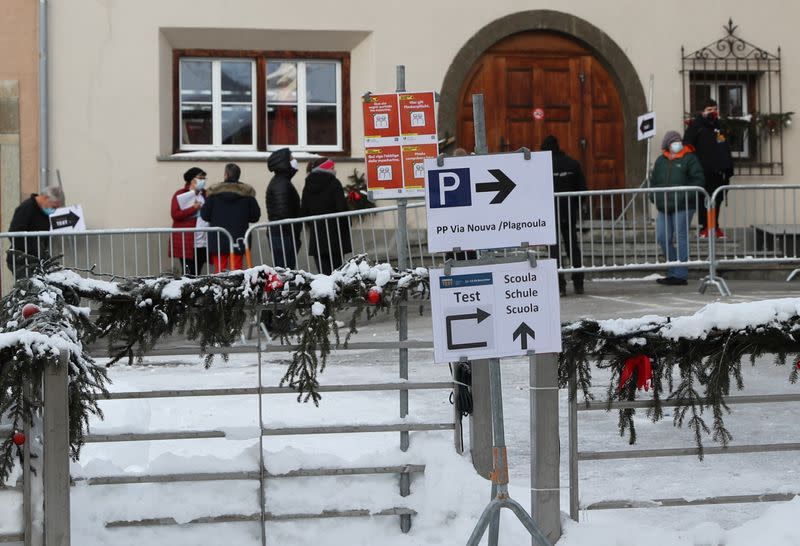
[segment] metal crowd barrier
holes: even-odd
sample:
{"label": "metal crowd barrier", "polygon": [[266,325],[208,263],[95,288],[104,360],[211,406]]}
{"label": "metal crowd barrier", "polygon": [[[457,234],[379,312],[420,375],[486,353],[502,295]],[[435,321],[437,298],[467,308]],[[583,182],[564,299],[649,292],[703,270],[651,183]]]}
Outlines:
{"label": "metal crowd barrier", "polygon": [[[800,185],[724,185],[710,196],[704,189],[692,186],[673,188],[641,188],[557,193],[555,199],[558,247],[538,247],[537,253],[559,258],[559,273],[572,275],[629,270],[661,270],[680,267],[709,269],[700,289],[713,285],[726,295],[730,293],[716,270],[733,265],[767,264],[780,265],[800,263]],[[264,264],[328,273],[354,254],[366,254],[378,261],[397,264],[397,230],[407,230],[407,251],[411,268],[441,266],[449,255],[428,252],[424,202],[408,202],[405,226],[398,226],[398,205],[251,225],[243,239],[235,240],[221,228],[167,228],[92,230],[80,232],[0,232],[0,244],[4,252],[12,247],[27,253],[60,257],[65,267],[123,277],[160,275],[168,271],[189,274],[211,274],[213,247],[188,248],[194,238],[217,233],[231,247],[245,248],[246,266]],[[17,276],[25,274],[28,265],[23,258],[6,256],[6,266],[0,268],[0,281],[5,292]],[[655,198],[693,214],[675,215],[678,226],[653,223]],[[716,232],[716,211],[720,211],[724,237],[698,238],[698,215],[704,202],[708,207],[709,232]],[[671,227],[675,234],[687,234],[685,242],[670,235]],[[192,260],[185,257],[191,249]]]}
{"label": "metal crowd barrier", "polygon": [[248,247],[248,261],[252,264],[267,264],[320,272],[337,268],[349,255],[366,254],[377,261],[397,264],[397,229],[407,229],[407,249],[410,267],[430,267],[443,264],[443,256],[429,254],[427,247],[426,215],[424,202],[418,201],[407,204],[407,220],[405,226],[398,226],[397,205],[262,223],[251,226],[245,237]]}
{"label": "metal crowd barrier", "polygon": [[[133,276],[155,276],[167,272],[212,273],[212,254],[227,254],[221,248],[220,240],[227,240],[230,250],[237,244],[225,229],[213,227],[199,228],[147,228],[91,230],[71,232],[0,232],[0,245],[5,262],[0,269],[0,284],[4,293],[12,286],[15,279],[28,275],[36,259],[7,252],[15,250],[28,255],[44,257],[58,257],[62,265],[87,275],[91,272],[107,274],[120,277]],[[188,249],[186,233],[191,244],[197,237],[205,233],[206,247]],[[216,242],[209,247],[207,241],[210,234],[215,234]],[[193,261],[185,258],[188,250],[200,260]],[[175,254],[183,257],[174,259]]]}

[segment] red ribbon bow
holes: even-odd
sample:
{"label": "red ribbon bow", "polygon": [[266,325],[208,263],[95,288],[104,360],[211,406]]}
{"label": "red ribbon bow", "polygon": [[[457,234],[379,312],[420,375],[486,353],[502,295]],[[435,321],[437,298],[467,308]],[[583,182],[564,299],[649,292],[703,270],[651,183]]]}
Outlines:
{"label": "red ribbon bow", "polygon": [[652,375],[652,367],[650,358],[645,355],[639,355],[628,358],[625,362],[620,377],[618,391],[621,391],[624,386],[636,371],[636,383],[637,389],[648,391],[651,385]]}

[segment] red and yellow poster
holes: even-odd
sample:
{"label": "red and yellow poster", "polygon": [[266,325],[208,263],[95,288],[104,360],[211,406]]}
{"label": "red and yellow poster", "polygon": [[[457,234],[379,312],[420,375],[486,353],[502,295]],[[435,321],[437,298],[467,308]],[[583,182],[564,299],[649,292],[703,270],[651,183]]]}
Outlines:
{"label": "red and yellow poster", "polygon": [[402,147],[402,156],[404,179],[404,185],[406,189],[416,189],[423,190],[425,186],[425,173],[423,163],[425,158],[436,158],[438,154],[438,148],[437,144],[423,144],[421,145],[408,145]]}
{"label": "red and yellow poster", "polygon": [[382,190],[395,190],[391,193],[401,194],[403,189],[403,166],[401,158],[401,146],[388,146],[384,147],[367,148],[365,152],[368,187],[369,191]]}
{"label": "red and yellow poster", "polygon": [[363,104],[364,126],[365,140],[399,137],[399,116],[397,94],[370,95],[364,98]]}
{"label": "red and yellow poster", "polygon": [[425,176],[423,162],[425,158],[435,158],[438,154],[438,139],[436,125],[435,92],[402,92],[387,94],[366,94],[363,99],[364,135],[367,187],[373,198],[379,199],[424,196]]}
{"label": "red and yellow poster", "polygon": [[421,93],[399,93],[398,97],[400,116],[400,136],[415,137],[429,135],[436,135],[435,102],[435,94],[432,92],[425,92]]}

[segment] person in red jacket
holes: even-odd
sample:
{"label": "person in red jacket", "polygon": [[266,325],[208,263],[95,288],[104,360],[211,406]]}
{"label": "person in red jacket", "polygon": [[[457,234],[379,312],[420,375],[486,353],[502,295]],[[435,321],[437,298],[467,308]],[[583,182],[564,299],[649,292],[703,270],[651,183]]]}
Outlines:
{"label": "person in red jacket", "polygon": [[[176,191],[171,200],[172,228],[195,228],[203,222],[199,217],[199,212],[205,200],[206,172],[199,168],[193,167],[184,173],[183,177],[185,182],[184,187]],[[208,259],[207,248],[207,232],[181,232],[172,234],[168,250],[169,256],[178,259],[181,263],[181,270],[184,275],[200,275]],[[195,196],[182,197],[188,192],[193,192]]]}

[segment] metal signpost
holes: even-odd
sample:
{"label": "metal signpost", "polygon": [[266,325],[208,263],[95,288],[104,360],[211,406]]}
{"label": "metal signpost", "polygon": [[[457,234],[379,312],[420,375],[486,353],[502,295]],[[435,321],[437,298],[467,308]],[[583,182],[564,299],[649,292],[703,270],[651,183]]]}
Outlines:
{"label": "metal signpost", "polygon": [[[510,497],[508,491],[508,465],[504,434],[501,375],[499,357],[528,354],[532,375],[536,367],[536,352],[561,352],[559,299],[556,293],[557,273],[555,260],[539,260],[529,251],[508,257],[495,256],[490,252],[475,260],[448,261],[444,269],[431,269],[431,292],[435,361],[441,362],[479,358],[477,362],[487,362],[492,424],[492,500],[483,512],[466,546],[477,546],[488,528],[490,546],[497,546],[499,535],[499,513],[502,508],[509,508],[528,530],[535,546],[550,545],[545,534],[521,505]],[[532,244],[555,244],[555,228],[551,156],[523,150],[517,153],[425,160],[428,243],[430,251],[453,251],[454,258],[464,249],[526,247]],[[473,95],[477,152],[485,151],[485,139],[482,95]],[[531,375],[532,416],[539,416],[532,406],[538,402],[534,397],[535,379]],[[547,460],[548,471],[555,470],[557,483],[558,465]],[[551,534],[558,536],[558,526]]]}

